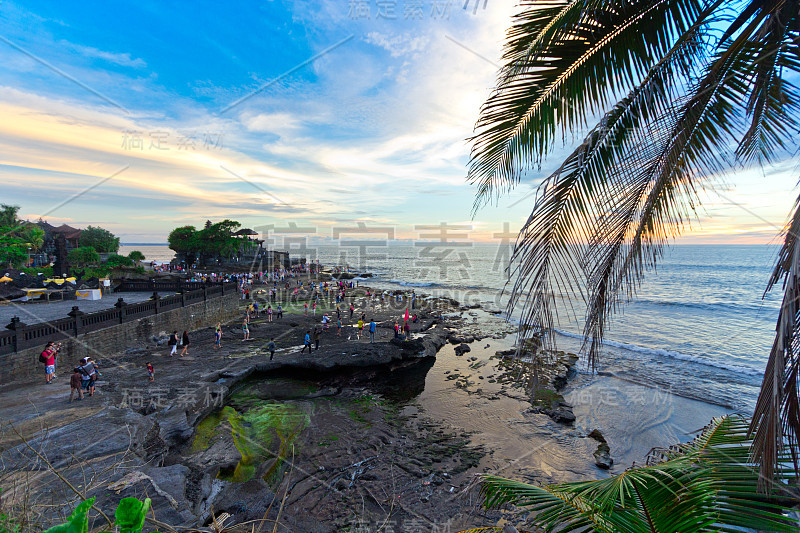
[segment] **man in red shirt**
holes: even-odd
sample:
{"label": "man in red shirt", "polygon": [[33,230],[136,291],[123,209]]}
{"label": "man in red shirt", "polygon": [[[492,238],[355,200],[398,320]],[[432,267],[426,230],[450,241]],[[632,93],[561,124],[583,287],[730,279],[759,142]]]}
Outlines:
{"label": "man in red shirt", "polygon": [[45,366],[46,384],[51,384],[55,371],[55,351],[52,346],[52,342],[47,345],[45,349],[42,353],[40,357]]}

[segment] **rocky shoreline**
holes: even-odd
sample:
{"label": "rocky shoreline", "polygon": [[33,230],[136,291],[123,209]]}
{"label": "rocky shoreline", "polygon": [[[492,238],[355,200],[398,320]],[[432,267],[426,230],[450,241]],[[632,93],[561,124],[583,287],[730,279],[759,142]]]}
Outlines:
{"label": "rocky shoreline", "polygon": [[[4,401],[0,416],[14,425],[3,432],[3,508],[22,508],[29,493],[46,493],[57,506],[26,510],[44,523],[66,512],[79,498],[96,496],[98,508],[109,510],[124,496],[152,497],[155,526],[199,527],[221,513],[231,514],[230,525],[259,520],[280,520],[296,531],[339,531],[356,523],[392,520],[397,524],[452,525],[456,516],[460,527],[493,524],[497,517],[478,512],[467,491],[485,449],[474,445],[462,430],[420,417],[406,417],[389,401],[374,392],[377,382],[401,382],[410,390],[423,387],[426,372],[441,347],[449,342],[463,355],[480,336],[451,316],[462,308],[450,299],[421,298],[420,321],[412,326],[412,341],[394,339],[391,328],[397,312],[387,305],[371,311],[379,323],[377,343],[353,339],[355,332],[348,326],[348,338],[326,331],[320,351],[300,355],[302,333],[319,323],[318,318],[295,312],[271,323],[261,316],[250,326],[255,341],[241,342],[239,324],[225,326],[222,349],[214,351],[211,329],[193,332],[190,358],[166,358],[166,349],[153,342],[127,348],[126,353],[106,358],[98,395],[69,405],[62,389],[33,384],[0,389]],[[156,367],[156,382],[147,383],[143,367],[150,360]],[[280,348],[271,362],[264,345],[273,337]],[[566,412],[563,404],[545,406],[553,412]],[[559,365],[554,378],[566,375]],[[35,398],[18,392],[36,391]]]}

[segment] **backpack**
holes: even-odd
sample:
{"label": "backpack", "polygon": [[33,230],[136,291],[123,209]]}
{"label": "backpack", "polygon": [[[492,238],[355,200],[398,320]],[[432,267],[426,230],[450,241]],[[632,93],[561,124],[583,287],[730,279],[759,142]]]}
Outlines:
{"label": "backpack", "polygon": [[44,353],[41,353],[39,357],[39,362],[43,364],[45,364],[47,363],[47,359],[44,355]]}

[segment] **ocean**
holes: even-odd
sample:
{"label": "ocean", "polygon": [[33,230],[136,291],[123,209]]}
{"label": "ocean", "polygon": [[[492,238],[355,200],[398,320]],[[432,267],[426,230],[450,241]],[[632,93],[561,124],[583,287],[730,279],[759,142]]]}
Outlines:
{"label": "ocean", "polygon": [[[655,273],[648,274],[634,299],[615,316],[608,331],[597,371],[611,374],[627,381],[666,390],[684,397],[699,399],[747,414],[752,412],[773,339],[782,294],[779,288],[761,298],[779,247],[762,245],[678,245],[670,249]],[[347,265],[375,274],[368,284],[385,289],[413,289],[431,294],[450,296],[464,303],[479,303],[486,309],[504,309],[508,297],[502,293],[510,248],[486,245],[459,246],[436,243],[416,243],[415,245],[309,246],[307,253],[318,258],[323,265]],[[577,304],[572,312],[562,310],[555,340],[560,349],[577,352],[582,344],[582,308]],[[120,254],[138,248],[149,260],[168,261],[173,255],[166,246],[142,245],[124,245]],[[583,364],[581,372],[591,372]]]}

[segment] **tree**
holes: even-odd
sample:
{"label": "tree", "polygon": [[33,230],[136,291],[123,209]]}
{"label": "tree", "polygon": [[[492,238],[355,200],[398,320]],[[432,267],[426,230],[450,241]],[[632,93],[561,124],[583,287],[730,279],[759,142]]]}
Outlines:
{"label": "tree", "polygon": [[134,266],[134,260],[128,256],[123,256],[115,254],[108,257],[104,264],[112,268],[121,267],[127,267]]}
{"label": "tree", "polygon": [[39,226],[29,223],[24,223],[17,235],[25,242],[27,247],[34,251],[38,250],[44,244],[45,232]]}
{"label": "tree", "polygon": [[[658,450],[651,456],[646,466],[634,467],[610,478],[583,482],[565,483],[541,487],[493,476],[484,476],[481,488],[486,508],[510,504],[520,507],[526,523],[544,531],[579,531],[647,533],[662,532],[705,532],[755,530],[762,531],[797,532],[796,522],[783,514],[791,509],[783,502],[793,502],[792,493],[781,484],[769,486],[768,499],[759,489],[759,472],[749,462],[751,440],[747,437],[749,422],[737,416],[715,418],[693,441],[666,449]],[[482,528],[469,531],[502,532],[503,528]],[[790,454],[781,454],[781,460],[791,461]],[[780,477],[786,481],[792,472],[784,472]]]}
{"label": "tree", "polygon": [[100,263],[100,256],[94,247],[88,246],[83,246],[69,251],[67,258],[70,263],[77,266],[82,266]]}
{"label": "tree", "polygon": [[198,239],[200,246],[199,251],[205,255],[218,258],[221,257],[229,257],[238,251],[243,239],[231,234],[242,225],[238,222],[227,219],[223,221],[209,225],[199,232]]}
{"label": "tree", "polygon": [[137,263],[146,259],[142,252],[137,250],[133,250],[128,254],[128,258]]}
{"label": "tree", "polygon": [[196,260],[198,248],[198,232],[194,226],[184,226],[173,229],[170,233],[168,239],[169,248],[183,256],[187,263],[191,265]]}
{"label": "tree", "polygon": [[16,205],[0,204],[0,226],[13,228],[18,225],[18,214],[20,207]]}
{"label": "tree", "polygon": [[27,247],[25,242],[19,237],[13,234],[14,227],[0,226],[0,264],[9,267],[15,267],[23,265],[27,258]]}
{"label": "tree", "polygon": [[[536,334],[553,327],[557,294],[586,302],[585,334],[590,363],[595,364],[608,321],[619,306],[620,296],[632,297],[645,272],[655,267],[670,240],[686,228],[700,202],[696,190],[711,187],[714,174],[733,165],[762,164],[783,156],[797,144],[800,95],[792,81],[800,70],[800,0],[645,0],[600,2],[593,0],[534,2],[524,1],[510,28],[498,81],[477,122],[467,179],[478,187],[475,208],[518,183],[527,170],[542,164],[558,139],[573,137],[586,124],[597,121],[580,144],[540,186],[529,218],[520,233],[510,267],[515,280],[509,307],[522,306],[522,322],[535,325],[525,333]],[[796,208],[787,229],[785,241],[768,288],[785,281],[784,305],[751,428],[754,433],[754,460],[760,463],[766,481],[780,466],[777,459],[782,444],[789,444],[795,466],[800,462],[800,318],[798,311],[800,256],[796,230],[800,230],[800,209]]]}
{"label": "tree", "polygon": [[80,244],[82,248],[88,246],[93,248],[100,253],[116,253],[119,248],[119,238],[115,236],[109,231],[99,227],[92,227],[91,225],[81,231]]}

